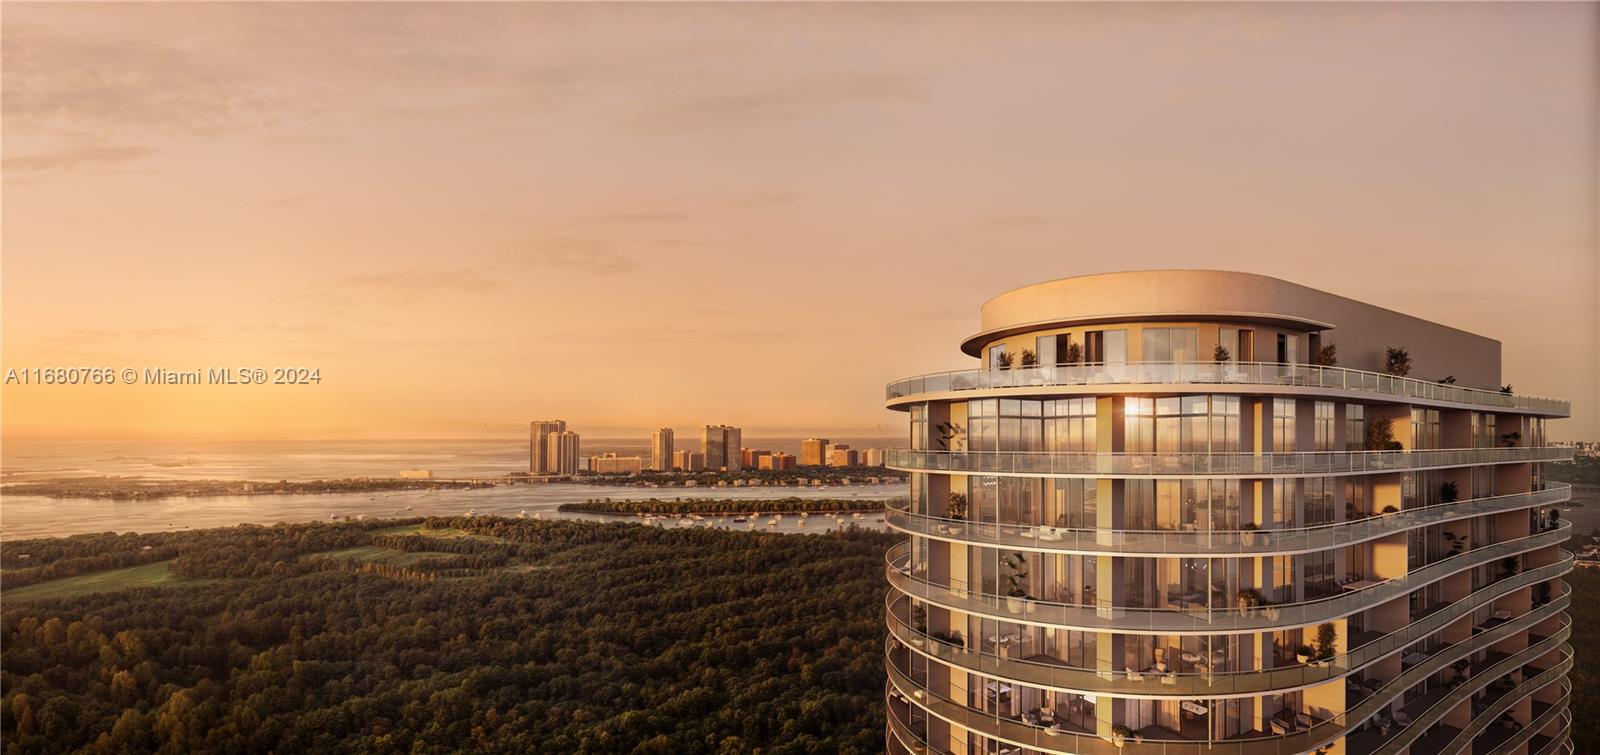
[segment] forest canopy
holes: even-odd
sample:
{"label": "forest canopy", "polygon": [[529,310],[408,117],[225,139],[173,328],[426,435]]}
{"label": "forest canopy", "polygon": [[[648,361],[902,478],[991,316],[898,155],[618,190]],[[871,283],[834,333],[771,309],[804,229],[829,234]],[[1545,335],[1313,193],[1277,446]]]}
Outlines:
{"label": "forest canopy", "polygon": [[[129,751],[611,752],[820,753],[881,751],[883,742],[882,555],[893,536],[854,530],[826,535],[785,535],[558,521],[452,518],[376,523],[302,524],[143,535],[97,535],[7,543],[6,585],[33,582],[31,598],[7,602],[0,623],[0,732],[8,752]],[[117,568],[148,569],[166,568],[162,587],[54,596],[53,587]]]}

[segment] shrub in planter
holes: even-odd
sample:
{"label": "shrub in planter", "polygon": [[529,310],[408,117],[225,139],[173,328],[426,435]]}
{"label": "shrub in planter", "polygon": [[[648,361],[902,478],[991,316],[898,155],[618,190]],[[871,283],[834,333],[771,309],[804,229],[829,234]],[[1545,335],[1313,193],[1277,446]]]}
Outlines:
{"label": "shrub in planter", "polygon": [[1407,376],[1411,369],[1411,360],[1408,350],[1403,347],[1387,347],[1385,358],[1385,372],[1391,375],[1400,376]]}

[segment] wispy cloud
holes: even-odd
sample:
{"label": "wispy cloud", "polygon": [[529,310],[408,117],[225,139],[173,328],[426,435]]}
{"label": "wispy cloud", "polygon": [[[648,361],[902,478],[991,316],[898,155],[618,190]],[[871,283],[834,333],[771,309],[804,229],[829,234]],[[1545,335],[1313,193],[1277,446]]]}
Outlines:
{"label": "wispy cloud", "polygon": [[679,131],[706,128],[720,129],[781,121],[820,113],[825,110],[842,106],[905,100],[918,96],[922,90],[922,80],[908,75],[872,73],[847,73],[820,76],[734,91],[707,94],[689,95],[647,111],[635,118],[632,124],[640,129],[654,131]]}
{"label": "wispy cloud", "polygon": [[344,276],[336,281],[337,287],[388,294],[399,294],[409,296],[418,296],[443,293],[474,294],[497,291],[503,287],[503,282],[485,276],[476,270],[468,268],[429,270],[410,269]]}
{"label": "wispy cloud", "polygon": [[525,248],[514,254],[513,258],[519,261],[552,269],[610,275],[620,275],[632,273],[638,266],[635,259],[618,251],[610,241],[599,239],[575,237],[544,237],[534,241]]}
{"label": "wispy cloud", "polygon": [[155,154],[151,148],[133,145],[118,146],[104,145],[85,145],[47,154],[11,157],[0,160],[0,168],[9,172],[40,172],[103,169],[137,160]]}
{"label": "wispy cloud", "polygon": [[202,326],[177,326],[160,328],[102,329],[69,329],[57,333],[41,335],[38,340],[42,344],[57,346],[89,346],[131,341],[143,343],[162,340],[192,340],[202,337],[207,329]]}

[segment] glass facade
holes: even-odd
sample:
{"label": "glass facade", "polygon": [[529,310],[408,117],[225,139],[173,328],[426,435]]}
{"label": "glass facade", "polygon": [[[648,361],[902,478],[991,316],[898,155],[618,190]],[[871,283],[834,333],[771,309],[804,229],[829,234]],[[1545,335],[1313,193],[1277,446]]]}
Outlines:
{"label": "glass facade", "polygon": [[[971,399],[941,405],[906,401],[913,449],[938,448],[934,418],[951,417],[972,454],[1105,455],[1064,465],[956,466],[964,458],[911,465],[911,510],[946,512],[945,497],[963,502],[961,517],[886,520],[911,540],[890,555],[890,716],[921,724],[917,751],[1123,755],[1304,752],[1339,743],[1349,753],[1373,752],[1446,722],[1428,707],[1453,682],[1458,657],[1477,669],[1492,648],[1528,646],[1549,634],[1498,644],[1521,633],[1554,631],[1530,612],[1565,593],[1559,578],[1566,566],[1547,511],[1555,498],[1515,497],[1549,487],[1539,463],[1457,462],[1438,452],[1420,458],[1457,466],[1352,467],[1348,459],[1417,459],[1409,452],[1455,448],[1503,449],[1515,428],[1519,447],[1544,444],[1543,418],[1465,409],[1371,389],[1318,385],[1315,372],[1263,367],[1275,380],[1229,385],[1248,365],[1153,373],[1145,386],[1129,386],[1119,375],[1142,375],[1140,363],[1211,363],[1213,332],[1232,363],[1254,361],[1255,329],[1237,325],[1084,327],[1082,384],[1040,385],[1023,373],[972,389]],[[1260,324],[1264,360],[1299,364],[1326,339]],[[1236,475],[1201,465],[1161,466],[1168,460],[1239,454],[1295,454],[1293,466],[1261,466]],[[1069,336],[1056,330],[1011,336],[1012,350],[1032,349],[1040,366],[1061,363]],[[1367,453],[1366,425],[1388,419],[1403,450]],[[1471,719],[1473,693],[1464,691],[1449,726]],[[1551,667],[1548,654],[1535,657],[1528,673]],[[1397,709],[1423,721],[1415,726],[1395,722]],[[994,343],[973,350],[994,365]],[[1130,332],[1139,362],[1127,363]]]}

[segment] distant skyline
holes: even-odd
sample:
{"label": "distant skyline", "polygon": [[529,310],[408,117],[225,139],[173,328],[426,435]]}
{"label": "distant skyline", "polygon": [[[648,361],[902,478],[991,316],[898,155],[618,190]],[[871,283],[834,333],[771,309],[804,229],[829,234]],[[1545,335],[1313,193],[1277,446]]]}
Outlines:
{"label": "distant skyline", "polygon": [[745,436],[895,437],[904,419],[881,408],[885,382],[922,373],[977,366],[950,346],[978,329],[978,307],[995,293],[1037,281],[1113,270],[1186,267],[1256,271],[1495,338],[1516,392],[1571,399],[1574,417],[1551,424],[1553,439],[1600,439],[1600,47],[1596,4],[569,5],[565,4],[5,4],[0,359],[6,367],[317,367],[320,386],[4,386],[2,438],[185,439],[517,438],[535,418],[561,417],[586,438],[646,437],[657,427],[742,426]]}

